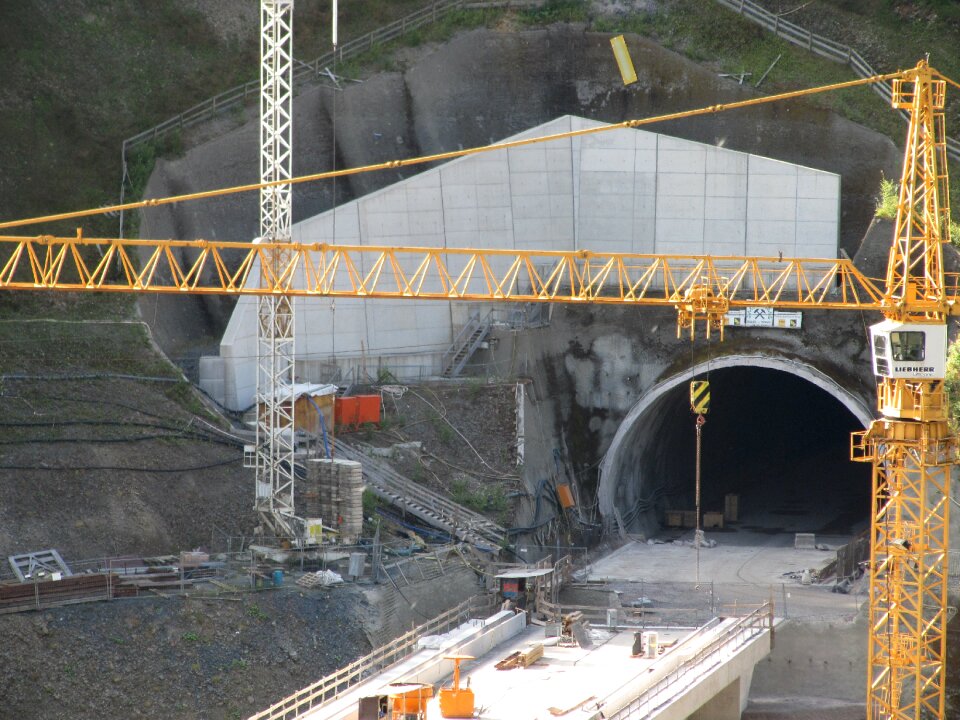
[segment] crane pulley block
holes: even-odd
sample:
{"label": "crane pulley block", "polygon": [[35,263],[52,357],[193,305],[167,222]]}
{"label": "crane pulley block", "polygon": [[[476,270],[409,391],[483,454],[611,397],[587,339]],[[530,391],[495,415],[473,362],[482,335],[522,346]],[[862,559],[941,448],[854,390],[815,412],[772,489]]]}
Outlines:
{"label": "crane pulley block", "polygon": [[708,414],[710,405],[710,394],[709,381],[705,380],[695,380],[690,382],[690,400],[692,412],[698,415],[704,415]]}

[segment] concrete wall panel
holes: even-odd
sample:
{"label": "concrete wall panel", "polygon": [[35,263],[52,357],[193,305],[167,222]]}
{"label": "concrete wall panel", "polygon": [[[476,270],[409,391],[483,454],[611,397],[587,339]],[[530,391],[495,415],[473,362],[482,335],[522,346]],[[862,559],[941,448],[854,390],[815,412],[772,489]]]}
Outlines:
{"label": "concrete wall panel", "polygon": [[[839,232],[839,176],[761,157],[640,130],[619,130],[465,157],[424,172],[346,204],[333,211],[298,222],[291,231],[296,241],[413,246],[575,250],[651,253],[835,257]],[[343,368],[377,367],[380,360],[402,366],[399,377],[420,377],[438,370],[439,357],[466,318],[466,312],[438,302],[379,302],[373,311],[361,301],[340,298],[334,312],[328,300],[296,301],[298,369],[317,374],[335,359]],[[221,344],[221,358],[204,360],[200,385],[226,406],[237,410],[252,404],[255,386],[256,302],[243,297],[236,307]],[[533,137],[601,125],[596,121],[564,116],[515,137]],[[510,259],[492,260],[497,272],[505,270]],[[431,274],[424,287],[439,289],[438,277]],[[367,272],[366,261],[357,260],[360,273]],[[324,380],[310,375],[301,381]],[[402,264],[412,271],[414,260]]]}

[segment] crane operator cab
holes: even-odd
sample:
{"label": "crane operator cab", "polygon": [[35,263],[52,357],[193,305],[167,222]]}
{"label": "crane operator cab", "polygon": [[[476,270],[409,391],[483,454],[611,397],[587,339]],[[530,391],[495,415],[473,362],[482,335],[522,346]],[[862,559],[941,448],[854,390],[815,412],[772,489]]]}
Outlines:
{"label": "crane operator cab", "polygon": [[874,372],[878,377],[913,379],[940,379],[945,378],[947,347],[947,328],[945,324],[935,323],[906,323],[888,319],[870,327]]}

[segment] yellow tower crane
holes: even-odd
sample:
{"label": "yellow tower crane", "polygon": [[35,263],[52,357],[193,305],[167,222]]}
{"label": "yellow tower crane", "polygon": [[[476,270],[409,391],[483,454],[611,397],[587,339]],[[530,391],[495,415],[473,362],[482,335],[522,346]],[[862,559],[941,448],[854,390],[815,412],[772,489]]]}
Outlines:
{"label": "yellow tower crane", "polygon": [[75,237],[0,236],[0,289],[229,294],[279,297],[308,296],[671,306],[678,311],[678,334],[702,324],[722,332],[724,312],[737,307],[879,311],[885,319],[869,328],[881,417],[852,438],[852,459],[873,465],[867,697],[868,720],[944,720],[950,470],[958,462],[958,442],[949,430],[944,385],[948,316],[960,314],[957,278],[945,275],[941,249],[949,240],[949,206],[944,109],[947,79],[924,62],[909,70],[844,83],[559,134],[276,181],[3,223],[1,229],[160,205],[454,158],[459,156],[717,112],[874,82],[893,81],[893,106],[908,113],[909,123],[893,243],[884,284],[863,276],[849,260],[692,256],[609,253],[358,246],[264,242],[259,243],[85,238],[79,229]]}

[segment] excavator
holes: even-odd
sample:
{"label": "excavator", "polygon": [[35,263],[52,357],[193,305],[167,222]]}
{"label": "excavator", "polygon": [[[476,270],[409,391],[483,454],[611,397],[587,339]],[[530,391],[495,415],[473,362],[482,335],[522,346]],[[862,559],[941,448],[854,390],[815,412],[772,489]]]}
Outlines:
{"label": "excavator", "polygon": [[949,317],[960,314],[957,277],[944,273],[943,247],[950,242],[950,211],[944,112],[947,85],[958,86],[924,61],[907,70],[821,87],[559,134],[205,192],[1,223],[0,230],[162,205],[436,161],[564,138],[720,112],[869,83],[891,82],[893,108],[909,116],[893,236],[884,280],[868,279],[847,259],[746,258],[609,253],[354,246],[263,241],[257,244],[195,240],[141,240],[86,237],[80,228],[73,237],[0,235],[0,290],[19,291],[210,293],[289,299],[296,296],[427,299],[450,301],[528,302],[675,307],[679,334],[702,327],[723,333],[725,313],[734,308],[821,309],[877,312],[884,318],[869,327],[880,417],[851,438],[851,459],[872,464],[871,554],[869,563],[867,713],[868,720],[945,720],[946,631],[951,611],[948,600],[950,474],[958,459],[958,441],[949,424],[945,381]]}

